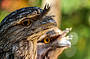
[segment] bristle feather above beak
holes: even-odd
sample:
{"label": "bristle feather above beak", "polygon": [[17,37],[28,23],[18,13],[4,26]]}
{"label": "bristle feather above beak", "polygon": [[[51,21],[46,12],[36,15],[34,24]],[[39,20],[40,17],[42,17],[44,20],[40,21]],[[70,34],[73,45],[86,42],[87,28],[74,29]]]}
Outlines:
{"label": "bristle feather above beak", "polygon": [[50,10],[50,5],[48,4],[46,4],[42,13],[42,16],[46,15]]}

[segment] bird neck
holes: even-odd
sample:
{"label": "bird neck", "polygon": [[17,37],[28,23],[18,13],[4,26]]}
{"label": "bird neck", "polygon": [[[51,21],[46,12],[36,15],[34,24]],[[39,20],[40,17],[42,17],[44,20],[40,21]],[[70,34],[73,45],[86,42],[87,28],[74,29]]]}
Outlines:
{"label": "bird neck", "polygon": [[37,55],[36,48],[37,40],[30,41],[24,40],[26,41],[21,41],[18,46],[20,48],[13,50],[15,51],[14,54],[15,59],[21,58],[22,59],[36,59]]}

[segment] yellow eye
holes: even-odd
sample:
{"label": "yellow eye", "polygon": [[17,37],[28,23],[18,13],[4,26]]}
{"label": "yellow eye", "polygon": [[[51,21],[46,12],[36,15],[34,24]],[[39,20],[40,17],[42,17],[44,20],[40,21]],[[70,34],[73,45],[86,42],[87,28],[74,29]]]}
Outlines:
{"label": "yellow eye", "polygon": [[45,42],[46,44],[50,42],[50,39],[48,38],[49,39],[45,38],[44,40],[44,44]]}
{"label": "yellow eye", "polygon": [[30,25],[31,22],[28,20],[24,20],[26,21],[22,21],[22,25]]}

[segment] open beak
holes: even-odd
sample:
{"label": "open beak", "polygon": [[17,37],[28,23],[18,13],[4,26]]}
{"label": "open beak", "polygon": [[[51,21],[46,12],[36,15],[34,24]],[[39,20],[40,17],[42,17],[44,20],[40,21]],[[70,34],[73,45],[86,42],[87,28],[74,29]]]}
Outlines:
{"label": "open beak", "polygon": [[[43,59],[43,58],[47,59],[51,58],[49,59],[57,59],[57,58],[63,51],[65,49],[69,47],[71,47],[71,43],[70,40],[72,39],[72,35],[67,35],[71,30],[71,28],[66,28],[66,30],[62,31],[56,27],[51,29],[50,29],[44,34],[40,37],[38,41],[40,41],[44,39],[45,37],[49,37],[52,38],[50,39],[54,41],[50,41],[52,42],[47,44],[43,43],[39,43],[37,44],[38,48],[37,46],[37,52],[38,58],[36,59],[41,59],[39,58]],[[55,57],[52,57],[53,56]]]}
{"label": "open beak", "polygon": [[70,40],[72,40],[73,35],[72,37],[72,35],[65,36],[67,35],[70,30],[71,32],[71,28],[65,28],[67,29],[63,31],[61,35],[60,33],[60,35],[57,39],[58,46],[63,47],[71,47],[71,43]]}

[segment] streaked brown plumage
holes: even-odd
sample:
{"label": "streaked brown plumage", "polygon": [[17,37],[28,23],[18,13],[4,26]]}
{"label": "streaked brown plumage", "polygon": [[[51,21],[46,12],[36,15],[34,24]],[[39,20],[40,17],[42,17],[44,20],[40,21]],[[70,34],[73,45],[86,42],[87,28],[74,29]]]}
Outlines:
{"label": "streaked brown plumage", "polygon": [[17,10],[13,12],[6,17],[5,18],[0,24],[0,58],[3,59],[56,59],[63,50],[71,45],[70,40],[69,42],[70,37],[68,35],[66,38],[66,34],[71,30],[69,29],[65,29],[67,30],[61,31],[61,30],[57,28],[57,24],[56,23],[53,19],[53,16],[47,15],[47,13],[48,13],[50,9],[49,5],[46,5],[44,9],[41,9],[37,7],[28,7]]}

